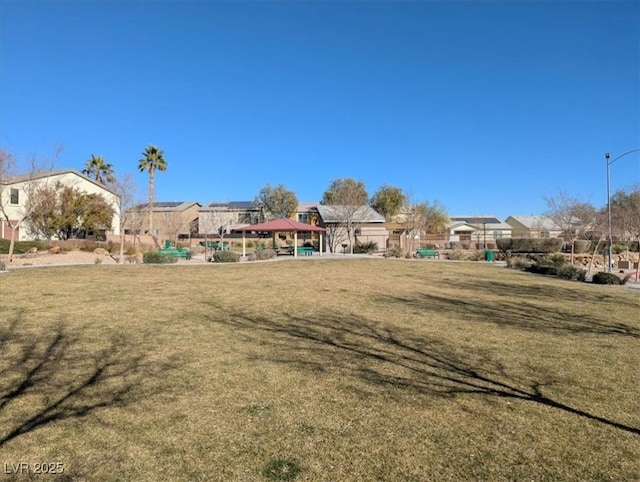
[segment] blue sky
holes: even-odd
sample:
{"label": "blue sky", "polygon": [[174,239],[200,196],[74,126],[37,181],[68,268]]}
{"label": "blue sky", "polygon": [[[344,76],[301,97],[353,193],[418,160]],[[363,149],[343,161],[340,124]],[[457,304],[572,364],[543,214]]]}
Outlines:
{"label": "blue sky", "polygon": [[[117,174],[136,173],[140,200],[147,197],[147,176],[136,172],[141,153],[150,142],[164,150],[169,170],[156,178],[157,201],[193,200],[203,202],[253,199],[264,184],[283,184],[303,201],[319,201],[332,179],[349,176],[363,181],[371,195],[382,183],[400,187],[418,201],[439,199],[451,214],[530,214],[545,211],[544,197],[562,190],[600,206],[606,205],[606,165],[603,153],[619,154],[640,147],[640,1],[538,1],[534,2],[392,1],[56,1],[0,0],[0,146],[22,158],[47,156],[58,146],[64,146],[55,167],[82,169],[90,154],[101,155],[114,166]],[[640,182],[640,152],[620,158],[611,168],[612,191]]]}

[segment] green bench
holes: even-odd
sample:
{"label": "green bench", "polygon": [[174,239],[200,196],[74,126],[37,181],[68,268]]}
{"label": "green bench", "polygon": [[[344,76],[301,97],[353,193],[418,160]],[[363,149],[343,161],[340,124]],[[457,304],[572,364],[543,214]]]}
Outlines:
{"label": "green bench", "polygon": [[169,255],[169,256],[187,259],[189,259],[190,255],[188,250],[183,248],[159,248],[158,252],[161,254]]}
{"label": "green bench", "polygon": [[314,248],[309,246],[298,246],[296,249],[297,254],[300,255],[308,256],[312,256],[314,252]]}
{"label": "green bench", "polygon": [[416,251],[416,256],[420,258],[439,258],[439,254],[437,250],[428,248],[418,248]]}
{"label": "green bench", "polygon": [[[216,251],[220,250],[220,244],[219,242],[209,241],[201,241],[198,245],[208,248],[213,249]],[[222,250],[226,251],[230,250],[230,243],[226,242],[222,242]]]}

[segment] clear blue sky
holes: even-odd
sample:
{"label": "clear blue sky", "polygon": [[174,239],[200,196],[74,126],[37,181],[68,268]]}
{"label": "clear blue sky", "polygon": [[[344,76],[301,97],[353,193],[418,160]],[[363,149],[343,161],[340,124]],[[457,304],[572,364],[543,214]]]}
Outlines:
{"label": "clear blue sky", "polygon": [[[543,196],[562,190],[601,206],[606,204],[606,151],[618,155],[640,146],[640,1],[537,1],[533,2],[391,1],[56,1],[0,0],[0,146],[24,159],[30,155],[44,156],[63,145],[55,167],[82,169],[90,154],[103,155],[119,174],[137,172],[137,162],[149,142],[164,150],[169,169],[156,177],[157,201],[193,200],[203,202],[253,199],[264,184],[282,184],[296,192],[300,201],[318,201],[333,178],[352,177],[364,181],[370,194],[384,183],[400,187],[418,200],[440,200],[452,214],[530,214],[545,211]],[[620,158],[611,168],[612,190],[640,182],[640,153]],[[147,174],[135,174],[142,200],[147,196]]]}

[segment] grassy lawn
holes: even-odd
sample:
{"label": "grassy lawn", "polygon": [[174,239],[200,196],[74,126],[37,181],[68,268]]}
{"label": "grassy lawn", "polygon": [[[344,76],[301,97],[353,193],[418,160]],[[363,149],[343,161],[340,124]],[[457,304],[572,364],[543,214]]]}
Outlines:
{"label": "grassy lawn", "polygon": [[0,470],[23,463],[63,462],[62,476],[11,475],[0,472],[0,480],[156,481],[267,480],[411,480],[420,481],[473,480],[638,480],[640,465],[640,295],[632,290],[550,279],[483,264],[371,259],[361,259],[194,266],[96,266],[26,269],[0,275]]}

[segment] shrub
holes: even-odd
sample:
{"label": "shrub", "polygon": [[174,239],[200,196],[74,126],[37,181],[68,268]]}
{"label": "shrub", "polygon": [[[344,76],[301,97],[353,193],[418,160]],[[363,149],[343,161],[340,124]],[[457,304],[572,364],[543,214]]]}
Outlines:
{"label": "shrub", "polygon": [[254,241],[250,240],[247,240],[245,246],[248,248],[253,248],[255,245]]}
{"label": "shrub", "polygon": [[239,261],[240,255],[236,253],[229,251],[219,251],[214,253],[211,259],[212,262],[220,263],[237,262]]}
{"label": "shrub", "polygon": [[498,248],[503,251],[509,251],[515,253],[553,253],[557,252],[561,249],[563,242],[561,238],[504,238],[496,240]]}
{"label": "shrub", "polygon": [[535,263],[525,269],[525,271],[537,274],[548,275],[553,276],[557,275],[558,267],[551,265]]}
{"label": "shrub", "polygon": [[564,265],[556,267],[557,271],[557,275],[559,278],[571,280],[577,280],[579,276],[579,272],[582,271],[587,272],[571,265],[566,264]]}
{"label": "shrub", "polygon": [[[27,252],[32,248],[35,247],[39,250],[44,249],[45,245],[42,241],[38,240],[31,240],[29,241],[16,241],[14,245],[14,254],[23,254]],[[8,254],[10,244],[10,240],[4,239],[0,239],[0,254]]]}
{"label": "shrub", "polygon": [[177,258],[163,253],[153,252],[148,252],[143,254],[143,263],[148,264],[168,264],[177,262]]}
{"label": "shrub", "polygon": [[626,246],[617,244],[614,244],[612,247],[612,252],[615,254],[621,254],[625,252],[626,252]]}
{"label": "shrub", "polygon": [[392,257],[396,258],[400,258],[403,257],[404,253],[403,249],[399,246],[397,245],[391,247],[385,252],[384,257],[387,258]]}
{"label": "shrub", "polygon": [[550,256],[549,255],[548,262],[551,264],[556,267],[560,267],[564,266],[567,262],[565,256],[559,253],[557,253]]}
{"label": "shrub", "polygon": [[622,278],[613,273],[603,272],[599,272],[594,275],[592,280],[594,284],[624,285],[629,279],[628,275]]}
{"label": "shrub", "polygon": [[354,253],[361,254],[371,254],[377,250],[377,244],[373,241],[369,241],[365,243],[356,242],[354,246]]}
{"label": "shrub", "polygon": [[452,260],[463,260],[467,257],[463,250],[459,249],[454,249],[447,254],[447,259]]}
{"label": "shrub", "polygon": [[273,249],[263,249],[265,250],[256,251],[250,254],[249,255],[249,261],[264,260],[271,259],[277,256],[277,252]]}
{"label": "shrub", "polygon": [[486,251],[484,250],[479,250],[472,252],[468,255],[467,260],[472,261],[481,261],[485,259],[486,255]]}
{"label": "shrub", "polygon": [[507,267],[515,269],[525,269],[532,265],[533,261],[523,257],[512,257],[507,259]]}

